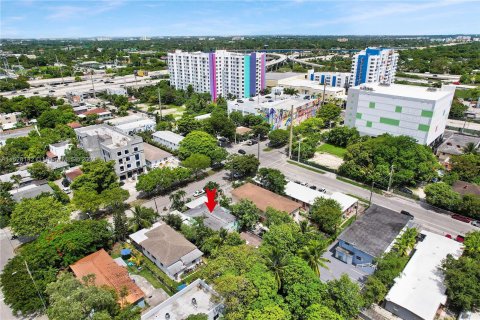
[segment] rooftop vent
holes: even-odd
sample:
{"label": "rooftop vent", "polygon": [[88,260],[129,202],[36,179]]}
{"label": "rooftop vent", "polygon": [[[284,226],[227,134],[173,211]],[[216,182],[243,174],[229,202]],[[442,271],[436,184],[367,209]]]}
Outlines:
{"label": "rooftop vent", "polygon": [[428,90],[426,91],[431,92],[436,92],[437,90],[437,88],[430,87],[426,89]]}

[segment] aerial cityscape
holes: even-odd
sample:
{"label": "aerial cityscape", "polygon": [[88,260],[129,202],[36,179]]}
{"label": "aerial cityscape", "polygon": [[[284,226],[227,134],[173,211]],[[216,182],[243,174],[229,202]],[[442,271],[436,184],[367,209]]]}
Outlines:
{"label": "aerial cityscape", "polygon": [[480,18],[480,1],[455,0],[423,1],[286,1],[37,0],[0,0],[0,320],[424,320],[480,320]]}

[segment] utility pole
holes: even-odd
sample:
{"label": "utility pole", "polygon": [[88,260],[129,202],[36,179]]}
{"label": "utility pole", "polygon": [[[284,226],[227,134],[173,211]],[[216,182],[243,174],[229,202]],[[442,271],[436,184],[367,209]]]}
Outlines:
{"label": "utility pole", "polygon": [[160,95],[160,87],[158,87],[158,97],[160,112],[160,121],[162,121],[163,120],[162,113],[161,96]]}
{"label": "utility pole", "polygon": [[56,61],[59,66],[60,71],[62,80],[62,84],[64,84],[64,81],[62,69],[60,65],[59,64],[59,63],[57,55],[55,55]]}
{"label": "utility pole", "polygon": [[369,206],[370,206],[372,202],[372,198],[374,185],[374,181],[372,181],[371,190],[370,189],[371,193],[370,191]]}
{"label": "utility pole", "polygon": [[387,192],[390,192],[392,181],[394,169],[394,165],[392,163],[391,167],[389,179],[389,183],[388,185]]}
{"label": "utility pole", "polygon": [[44,309],[45,313],[47,308],[44,300],[43,297],[40,292],[37,286],[33,277],[26,261],[25,259],[24,261],[25,265],[28,273],[31,279],[39,297],[42,302]]}
{"label": "utility pole", "polygon": [[289,146],[289,159],[293,158],[292,157],[292,150],[293,132],[293,104],[291,107],[291,118],[290,129]]}
{"label": "utility pole", "polygon": [[322,99],[322,107],[324,104],[325,100],[326,84],[326,79],[324,79],[324,85]]}
{"label": "utility pole", "polygon": [[298,156],[298,162],[300,162],[300,158],[301,150],[300,152],[301,148],[301,140],[299,140]]}
{"label": "utility pole", "polygon": [[257,147],[257,159],[260,160],[260,134],[258,134]]}
{"label": "utility pole", "polygon": [[92,86],[94,98],[96,98],[95,88],[94,87],[93,74],[93,70],[94,69],[90,70],[90,73]]}

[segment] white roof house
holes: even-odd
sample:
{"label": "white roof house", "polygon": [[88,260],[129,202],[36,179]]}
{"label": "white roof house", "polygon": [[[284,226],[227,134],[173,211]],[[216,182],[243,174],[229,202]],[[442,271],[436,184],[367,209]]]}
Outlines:
{"label": "white roof house", "polygon": [[197,279],[189,285],[166,300],[148,311],[141,316],[142,320],[158,320],[162,319],[178,320],[187,318],[189,315],[202,313],[207,315],[208,320],[216,319],[222,313],[223,309],[222,299],[203,279]]}
{"label": "white roof house", "polygon": [[343,213],[357,203],[357,199],[339,192],[334,192],[330,194],[326,194],[324,193],[299,184],[289,180],[285,187],[285,194],[289,197],[299,201],[309,206],[313,204],[316,198],[320,198],[333,199],[339,203],[342,208]]}
{"label": "white roof house", "polygon": [[449,254],[457,258],[462,254],[462,244],[449,238],[426,231],[421,231],[425,238],[417,244],[415,252],[400,276],[395,279],[395,283],[387,295],[385,309],[404,319],[420,319],[431,320],[435,318],[438,308],[446,303],[447,297],[445,293],[446,289],[443,283],[444,279],[442,274],[439,270],[442,260]]}

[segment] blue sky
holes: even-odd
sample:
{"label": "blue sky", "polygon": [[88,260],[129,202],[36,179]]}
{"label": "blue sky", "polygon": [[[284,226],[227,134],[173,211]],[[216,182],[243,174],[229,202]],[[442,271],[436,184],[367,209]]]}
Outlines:
{"label": "blue sky", "polygon": [[133,0],[88,0],[80,1],[58,0],[0,0],[0,38],[82,37],[105,36],[145,36],[254,35],[292,34],[305,35],[380,35],[402,35],[480,33],[480,1],[457,0],[415,1],[341,1],[263,1],[259,0],[237,1]]}

